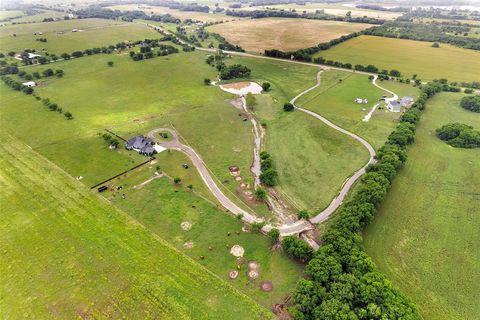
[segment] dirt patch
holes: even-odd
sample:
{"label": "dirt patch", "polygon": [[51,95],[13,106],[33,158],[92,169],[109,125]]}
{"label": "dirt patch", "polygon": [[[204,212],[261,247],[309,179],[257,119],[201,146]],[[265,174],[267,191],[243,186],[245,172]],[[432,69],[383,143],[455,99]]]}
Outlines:
{"label": "dirt patch", "polygon": [[248,269],[251,270],[258,270],[260,267],[259,263],[255,261],[250,261],[247,266],[248,266]]}
{"label": "dirt patch", "polygon": [[256,270],[251,270],[247,272],[247,276],[250,280],[254,280],[258,278],[259,276],[259,272]]}
{"label": "dirt patch", "polygon": [[235,245],[231,248],[230,252],[233,256],[238,257],[242,257],[244,255],[244,251],[245,252],[243,247],[239,245]]}
{"label": "dirt patch", "polygon": [[238,82],[234,83],[231,83],[223,85],[221,86],[228,89],[233,89],[240,90],[244,88],[249,86],[250,84],[250,82]]}
{"label": "dirt patch", "polygon": [[260,289],[264,292],[271,292],[273,289],[273,283],[270,281],[265,281],[260,284]]}
{"label": "dirt patch", "polygon": [[183,247],[186,249],[190,249],[194,247],[194,245],[193,241],[189,241],[185,243],[184,243]]}

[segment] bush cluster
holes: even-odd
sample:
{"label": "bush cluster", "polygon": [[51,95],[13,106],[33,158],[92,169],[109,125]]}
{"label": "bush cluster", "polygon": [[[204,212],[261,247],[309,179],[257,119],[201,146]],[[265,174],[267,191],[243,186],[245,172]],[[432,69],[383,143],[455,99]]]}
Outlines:
{"label": "bush cluster", "polygon": [[441,140],[446,141],[446,143],[454,147],[461,148],[480,148],[480,131],[472,129],[473,127],[465,124],[457,123],[449,123],[436,130],[436,134]]}
{"label": "bush cluster", "polygon": [[244,78],[250,76],[251,72],[251,70],[247,67],[243,65],[239,64],[233,64],[235,65],[225,66],[224,64],[220,71],[220,79],[225,80],[227,80],[235,78]]}
{"label": "bush cluster", "polygon": [[468,96],[462,98],[460,103],[461,107],[467,110],[475,112],[480,113],[480,96]]}
{"label": "bush cluster", "polygon": [[305,273],[308,278],[300,281],[293,296],[294,306],[290,309],[295,319],[421,319],[415,307],[409,300],[393,287],[383,274],[377,271],[373,262],[363,250],[361,232],[373,217],[377,206],[383,201],[393,179],[407,159],[406,147],[414,141],[416,123],[427,99],[443,89],[443,83],[433,82],[423,86],[421,96],[402,119],[397,127],[389,136],[385,144],[379,150],[376,157],[378,162],[370,166],[360,181],[351,200],[343,205],[335,219],[322,238],[323,244],[306,266]]}
{"label": "bush cluster", "polygon": [[271,156],[268,152],[264,151],[263,150],[260,154],[261,168],[261,173],[259,177],[261,182],[267,186],[272,187],[276,185],[277,181],[278,174],[275,168],[272,157]]}

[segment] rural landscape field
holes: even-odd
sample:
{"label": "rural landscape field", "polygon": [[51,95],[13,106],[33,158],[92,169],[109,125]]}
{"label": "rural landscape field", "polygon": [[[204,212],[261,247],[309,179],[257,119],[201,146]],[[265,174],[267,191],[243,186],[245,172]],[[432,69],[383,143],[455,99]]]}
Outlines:
{"label": "rural landscape field", "polygon": [[477,0],[352,1],[307,2],[296,0],[197,0],[111,0],[8,0],[0,2],[0,313],[0,319],[353,319],[440,319],[471,320],[480,319],[480,257],[478,248],[480,219],[480,4]]}

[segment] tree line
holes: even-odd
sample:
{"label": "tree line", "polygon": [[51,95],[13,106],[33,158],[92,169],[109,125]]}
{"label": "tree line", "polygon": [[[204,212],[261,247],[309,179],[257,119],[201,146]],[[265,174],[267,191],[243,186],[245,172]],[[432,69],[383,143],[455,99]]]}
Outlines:
{"label": "tree line", "polygon": [[288,240],[286,247],[290,255],[309,260],[305,270],[306,279],[300,281],[293,295],[293,306],[290,310],[295,319],[307,320],[312,319],[421,319],[413,303],[395,288],[377,268],[371,259],[363,250],[361,232],[372,219],[378,207],[383,201],[394,178],[407,159],[406,147],[414,142],[416,125],[428,99],[444,89],[444,84],[437,80],[422,86],[420,96],[408,111],[401,117],[399,125],[389,135],[386,142],[378,151],[376,157],[378,162],[368,167],[367,171],[355,188],[352,198],[340,208],[331,224],[322,237],[323,244],[317,252],[309,252],[301,247],[291,249],[298,241]]}
{"label": "tree line", "polygon": [[367,17],[338,16],[327,14],[321,10],[316,10],[316,12],[305,12],[299,13],[293,10],[290,11],[281,9],[277,10],[269,9],[271,10],[232,10],[228,9],[224,12],[227,16],[244,17],[249,17],[253,19],[258,19],[272,17],[292,18],[307,19],[318,20],[341,21],[355,23],[364,23],[380,25],[385,23],[387,20]]}

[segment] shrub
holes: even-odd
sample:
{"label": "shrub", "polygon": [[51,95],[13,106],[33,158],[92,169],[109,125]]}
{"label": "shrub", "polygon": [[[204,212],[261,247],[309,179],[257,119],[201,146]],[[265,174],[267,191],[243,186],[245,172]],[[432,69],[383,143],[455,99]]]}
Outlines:
{"label": "shrub", "polygon": [[310,247],[303,241],[293,236],[286,236],[282,241],[282,247],[288,255],[293,258],[298,259],[304,262],[310,260],[313,256],[313,249]]}
{"label": "shrub", "polygon": [[480,131],[474,130],[473,127],[465,124],[457,123],[451,123],[441,127],[436,130],[437,137],[446,142],[450,145],[454,147],[461,148],[476,148],[480,147]]}
{"label": "shrub", "polygon": [[288,102],[284,104],[283,108],[285,112],[290,112],[294,111],[294,107],[292,103]]}
{"label": "shrub", "polygon": [[462,98],[460,103],[461,107],[467,110],[475,112],[480,113],[480,96],[474,95],[476,96],[467,96]]}

